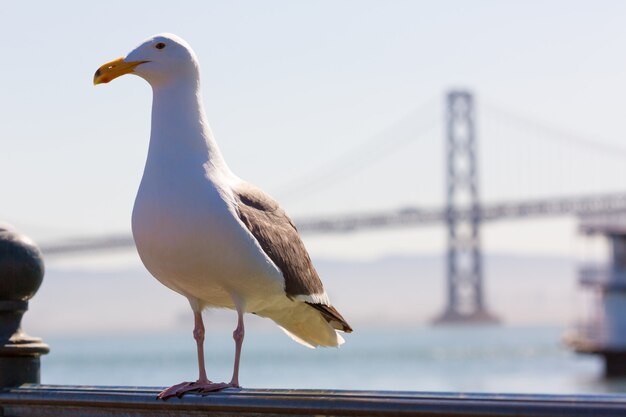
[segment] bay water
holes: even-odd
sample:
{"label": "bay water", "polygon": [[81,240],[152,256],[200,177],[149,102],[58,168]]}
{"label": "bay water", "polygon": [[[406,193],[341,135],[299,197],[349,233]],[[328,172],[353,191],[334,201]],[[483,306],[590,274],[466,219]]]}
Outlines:
{"label": "bay water", "polygon": [[[602,362],[600,358],[573,354],[561,342],[563,327],[509,327],[503,326],[471,327],[417,327],[404,325],[384,326],[360,326],[354,333],[346,336],[346,343],[338,349],[309,349],[293,342],[274,326],[248,329],[244,343],[240,379],[243,386],[250,388],[298,388],[523,393],[597,393],[626,392],[626,379],[606,380],[602,378]],[[86,336],[49,336],[44,339],[51,347],[51,353],[42,359],[42,383],[57,384],[148,386],[162,387],[198,378],[195,345],[189,328],[186,332],[97,334]],[[207,329],[206,342],[207,372],[213,381],[228,381],[231,375],[234,347],[230,330],[225,328]]]}

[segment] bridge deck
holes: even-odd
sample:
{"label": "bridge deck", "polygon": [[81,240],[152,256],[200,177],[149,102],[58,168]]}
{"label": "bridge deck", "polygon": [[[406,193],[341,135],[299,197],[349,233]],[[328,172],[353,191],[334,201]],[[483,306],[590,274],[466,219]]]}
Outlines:
{"label": "bridge deck", "polygon": [[[315,217],[296,219],[295,223],[302,234],[342,233],[363,230],[428,225],[444,222],[451,218],[462,219],[477,217],[483,222],[534,217],[543,217],[567,215],[586,216],[610,213],[626,213],[626,193],[579,196],[495,203],[480,205],[474,209],[455,210],[451,211],[444,208],[407,207],[403,209],[383,211],[376,213],[359,213],[334,216]],[[132,236],[120,234],[106,236],[77,238],[48,243],[41,246],[43,253],[48,256],[126,248],[134,247]]]}

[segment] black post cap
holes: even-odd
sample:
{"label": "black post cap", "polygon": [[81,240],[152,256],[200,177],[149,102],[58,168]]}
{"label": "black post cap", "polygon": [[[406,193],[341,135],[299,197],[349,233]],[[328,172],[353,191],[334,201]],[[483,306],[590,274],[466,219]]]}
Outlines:
{"label": "black post cap", "polygon": [[31,240],[17,232],[8,226],[0,224],[0,388],[20,385],[24,383],[38,383],[40,379],[40,367],[39,356],[49,352],[49,347],[39,338],[28,336],[21,329],[22,316],[28,307],[28,302],[35,294],[42,283],[44,272],[44,264],[40,250]]}

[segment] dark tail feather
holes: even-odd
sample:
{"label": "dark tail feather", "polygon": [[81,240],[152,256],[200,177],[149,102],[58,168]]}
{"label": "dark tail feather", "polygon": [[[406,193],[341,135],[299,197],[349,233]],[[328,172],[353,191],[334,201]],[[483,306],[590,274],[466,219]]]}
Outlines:
{"label": "dark tail feather", "polygon": [[335,329],[348,333],[351,333],[353,330],[350,326],[337,310],[332,306],[322,304],[318,304],[312,303],[307,302],[307,304],[319,311],[327,322]]}

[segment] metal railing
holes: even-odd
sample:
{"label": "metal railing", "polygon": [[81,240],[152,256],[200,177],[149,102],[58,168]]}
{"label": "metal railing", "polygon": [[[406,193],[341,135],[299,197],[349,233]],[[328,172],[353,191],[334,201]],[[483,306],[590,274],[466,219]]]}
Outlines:
{"label": "metal railing", "polygon": [[0,415],[14,417],[33,416],[101,417],[124,416],[335,416],[453,416],[459,417],[498,416],[569,417],[584,416],[626,416],[626,396],[595,395],[575,396],[489,394],[446,393],[430,393],[383,391],[269,390],[227,390],[202,396],[189,393],[180,399],[175,398],[165,401],[155,399],[159,388],[105,387],[24,385],[0,393]]}

